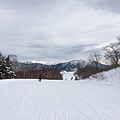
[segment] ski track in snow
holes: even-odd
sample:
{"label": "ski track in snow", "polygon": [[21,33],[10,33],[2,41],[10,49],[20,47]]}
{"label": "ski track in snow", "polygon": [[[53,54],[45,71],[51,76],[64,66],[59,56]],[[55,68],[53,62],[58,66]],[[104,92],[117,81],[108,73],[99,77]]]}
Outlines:
{"label": "ski track in snow", "polygon": [[4,81],[0,81],[0,120],[120,120],[120,88],[118,87],[99,84],[93,82],[85,81],[68,81],[70,82],[64,81],[45,81],[38,82],[38,80],[6,80]]}

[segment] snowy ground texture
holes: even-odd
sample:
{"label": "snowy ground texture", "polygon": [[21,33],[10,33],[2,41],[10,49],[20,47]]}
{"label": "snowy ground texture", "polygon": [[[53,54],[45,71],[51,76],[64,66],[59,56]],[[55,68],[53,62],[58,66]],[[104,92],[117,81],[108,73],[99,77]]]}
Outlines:
{"label": "snowy ground texture", "polygon": [[119,79],[120,74],[117,74],[113,71],[112,71],[105,73],[108,78],[104,81],[91,80],[69,81],[50,81],[44,80],[40,82],[37,81],[39,80],[8,80],[0,81],[0,120],[120,120],[120,77]]}

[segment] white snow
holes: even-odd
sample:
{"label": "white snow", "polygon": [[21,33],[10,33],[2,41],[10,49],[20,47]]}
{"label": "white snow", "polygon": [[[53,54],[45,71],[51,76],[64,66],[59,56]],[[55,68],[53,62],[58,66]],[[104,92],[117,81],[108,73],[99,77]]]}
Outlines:
{"label": "white snow", "polygon": [[75,73],[74,71],[70,72],[65,71],[61,71],[60,74],[61,74],[64,81],[71,81],[75,80],[74,72]]}
{"label": "white snow", "polygon": [[57,65],[55,64],[63,63],[59,61],[57,62],[44,61],[32,61],[32,63],[40,63],[46,65]]}
{"label": "white snow", "polygon": [[105,81],[89,80],[89,79],[77,81],[69,81],[71,82],[61,81],[58,80],[54,81],[43,80],[39,83],[38,80],[32,79],[26,80],[18,79],[10,80],[12,79],[0,81],[0,120],[120,120],[120,82],[115,82],[120,80],[119,78],[120,74],[118,74],[114,75],[114,70],[109,72],[105,73],[108,77]]}
{"label": "white snow", "polygon": [[[107,84],[114,86],[118,87],[116,86],[120,87],[120,68],[115,68],[117,69],[113,69],[109,71],[107,71],[102,73],[105,79],[100,81],[100,83],[102,84],[106,84],[109,85]],[[95,80],[99,81],[98,79]],[[90,79],[92,79],[91,76]],[[99,77],[99,72],[98,75]],[[97,74],[96,73],[96,75],[97,75]],[[97,83],[98,83],[98,82],[97,81]]]}

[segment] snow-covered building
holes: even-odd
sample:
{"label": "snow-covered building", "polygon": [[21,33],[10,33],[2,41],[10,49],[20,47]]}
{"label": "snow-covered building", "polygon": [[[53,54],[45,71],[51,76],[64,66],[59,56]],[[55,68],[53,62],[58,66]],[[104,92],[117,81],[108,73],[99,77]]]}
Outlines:
{"label": "snow-covered building", "polygon": [[14,62],[15,62],[19,61],[17,59],[17,55],[11,54],[10,53],[9,58],[10,60]]}

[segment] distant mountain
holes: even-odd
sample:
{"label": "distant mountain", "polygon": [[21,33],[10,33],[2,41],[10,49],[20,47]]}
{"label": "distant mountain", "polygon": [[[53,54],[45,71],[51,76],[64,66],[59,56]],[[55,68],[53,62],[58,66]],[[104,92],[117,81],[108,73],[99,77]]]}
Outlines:
{"label": "distant mountain", "polygon": [[57,65],[52,65],[49,67],[55,69],[59,70],[63,70],[70,71],[71,69],[78,68],[84,68],[87,64],[87,62],[83,60],[75,60],[67,62],[56,64]]}
{"label": "distant mountain", "polygon": [[[59,70],[61,71],[62,70],[70,71],[75,68],[79,68],[77,69],[81,68],[85,68],[87,66],[93,66],[94,68],[95,64],[89,62],[81,59],[79,60],[75,60],[67,62],[55,64],[49,64],[35,63],[26,63],[28,64],[24,63],[19,63],[21,62],[17,63],[16,64],[16,70],[18,71],[22,71],[27,68],[31,69],[32,70],[40,70],[44,68],[47,68]],[[103,64],[101,64],[99,63],[99,68],[102,68],[107,66]]]}

